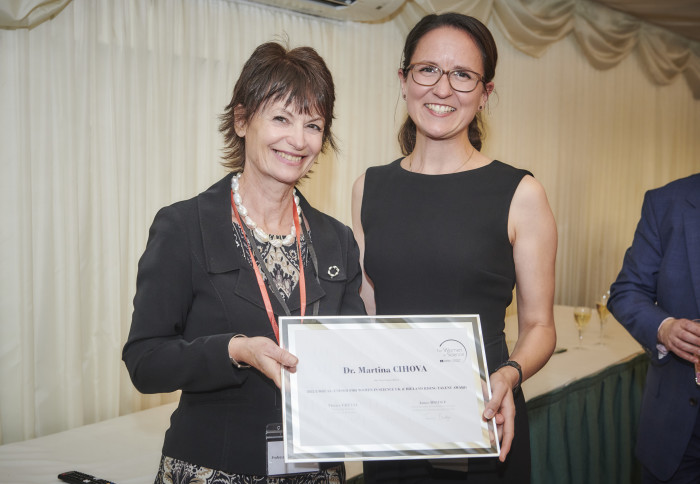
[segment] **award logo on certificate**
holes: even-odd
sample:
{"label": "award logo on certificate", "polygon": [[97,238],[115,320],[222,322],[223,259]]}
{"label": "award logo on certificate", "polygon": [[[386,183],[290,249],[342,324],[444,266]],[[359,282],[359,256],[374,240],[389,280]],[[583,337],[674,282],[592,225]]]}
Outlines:
{"label": "award logo on certificate", "polygon": [[482,420],[483,409],[491,396],[480,324],[479,315],[452,315],[422,316],[356,316],[279,317],[280,345],[300,358],[296,373],[283,372],[282,384],[284,452],[287,462],[308,462],[497,456],[500,450],[494,421]]}

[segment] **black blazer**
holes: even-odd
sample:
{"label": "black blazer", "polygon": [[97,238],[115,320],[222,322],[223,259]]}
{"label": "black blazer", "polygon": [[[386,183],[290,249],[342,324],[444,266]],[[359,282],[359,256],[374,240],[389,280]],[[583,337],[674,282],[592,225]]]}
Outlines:
{"label": "black blazer", "polygon": [[[154,219],[145,251],[139,262],[131,330],[123,351],[123,358],[135,387],[144,393],[183,391],[165,438],[162,454],[229,473],[266,475],[266,424],[282,422],[280,393],[272,382],[255,369],[237,369],[230,363],[227,344],[234,334],[274,338],[253,269],[245,260],[235,242],[231,219],[230,174],[197,197],[161,209]],[[336,220],[314,209],[300,196],[303,213],[309,224],[313,245],[318,258],[320,285],[312,267],[305,267],[308,304],[306,314],[311,314],[313,302],[319,300],[319,315],[365,315],[365,309],[359,295],[361,276],[358,247],[350,229]],[[301,314],[298,285],[287,302],[293,315]],[[276,315],[285,314],[276,299],[271,295],[270,300]]]}

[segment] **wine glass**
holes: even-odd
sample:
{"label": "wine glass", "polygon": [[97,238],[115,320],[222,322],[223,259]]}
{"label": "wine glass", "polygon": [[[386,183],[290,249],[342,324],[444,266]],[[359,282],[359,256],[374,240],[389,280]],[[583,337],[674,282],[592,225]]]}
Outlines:
{"label": "wine glass", "polygon": [[604,328],[606,320],[610,313],[607,307],[607,303],[609,299],[611,291],[607,290],[596,303],[596,308],[599,318],[600,325],[600,329],[599,344],[604,344],[603,340],[604,338]]}
{"label": "wine glass", "polygon": [[583,335],[583,331],[589,322],[592,314],[591,308],[587,307],[579,306],[574,308],[573,312],[574,318],[578,331],[579,340],[577,348],[580,349],[582,348]]}

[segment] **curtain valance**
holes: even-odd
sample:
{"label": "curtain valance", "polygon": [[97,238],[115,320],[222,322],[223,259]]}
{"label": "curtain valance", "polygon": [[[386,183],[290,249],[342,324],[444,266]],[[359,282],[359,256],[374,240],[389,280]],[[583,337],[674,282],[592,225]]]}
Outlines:
{"label": "curtain valance", "polygon": [[654,83],[661,85],[669,84],[678,74],[683,74],[695,98],[700,100],[700,43],[686,38],[595,2],[578,0],[472,0],[467,2],[459,0],[410,0],[403,6],[394,20],[406,33],[424,15],[434,12],[456,11],[474,16],[485,22],[491,17],[514,47],[531,56],[540,57],[552,43],[556,42],[573,32],[585,56],[595,68],[603,70],[615,67],[626,57],[636,51],[646,72]]}
{"label": "curtain valance", "polygon": [[[407,0],[393,20],[406,32],[424,15],[434,12],[456,11],[474,16],[486,22],[492,14],[496,22],[510,42],[518,49],[534,57],[540,57],[551,44],[573,32],[585,56],[594,67],[602,70],[612,68],[636,50],[646,71],[654,83],[661,85],[669,84],[678,74],[683,74],[696,99],[700,99],[700,43],[672,33],[664,28],[656,27],[637,18],[592,1],[568,0]],[[72,0],[5,0],[0,6],[0,28],[31,28],[57,15]]]}
{"label": "curtain valance", "polygon": [[4,0],[0,5],[0,28],[9,29],[32,28],[58,15],[72,0]]}

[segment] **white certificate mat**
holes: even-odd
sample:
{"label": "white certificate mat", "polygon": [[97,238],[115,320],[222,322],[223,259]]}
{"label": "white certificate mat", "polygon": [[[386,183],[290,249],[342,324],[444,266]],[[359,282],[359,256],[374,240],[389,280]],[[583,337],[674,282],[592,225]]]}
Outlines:
{"label": "white certificate mat", "polygon": [[307,462],[497,456],[500,450],[493,421],[486,422],[482,419],[485,403],[491,396],[480,324],[479,315],[439,315],[435,316],[301,317],[279,317],[280,345],[300,358],[296,373],[283,372],[282,385],[284,445],[285,459],[289,462]]}

